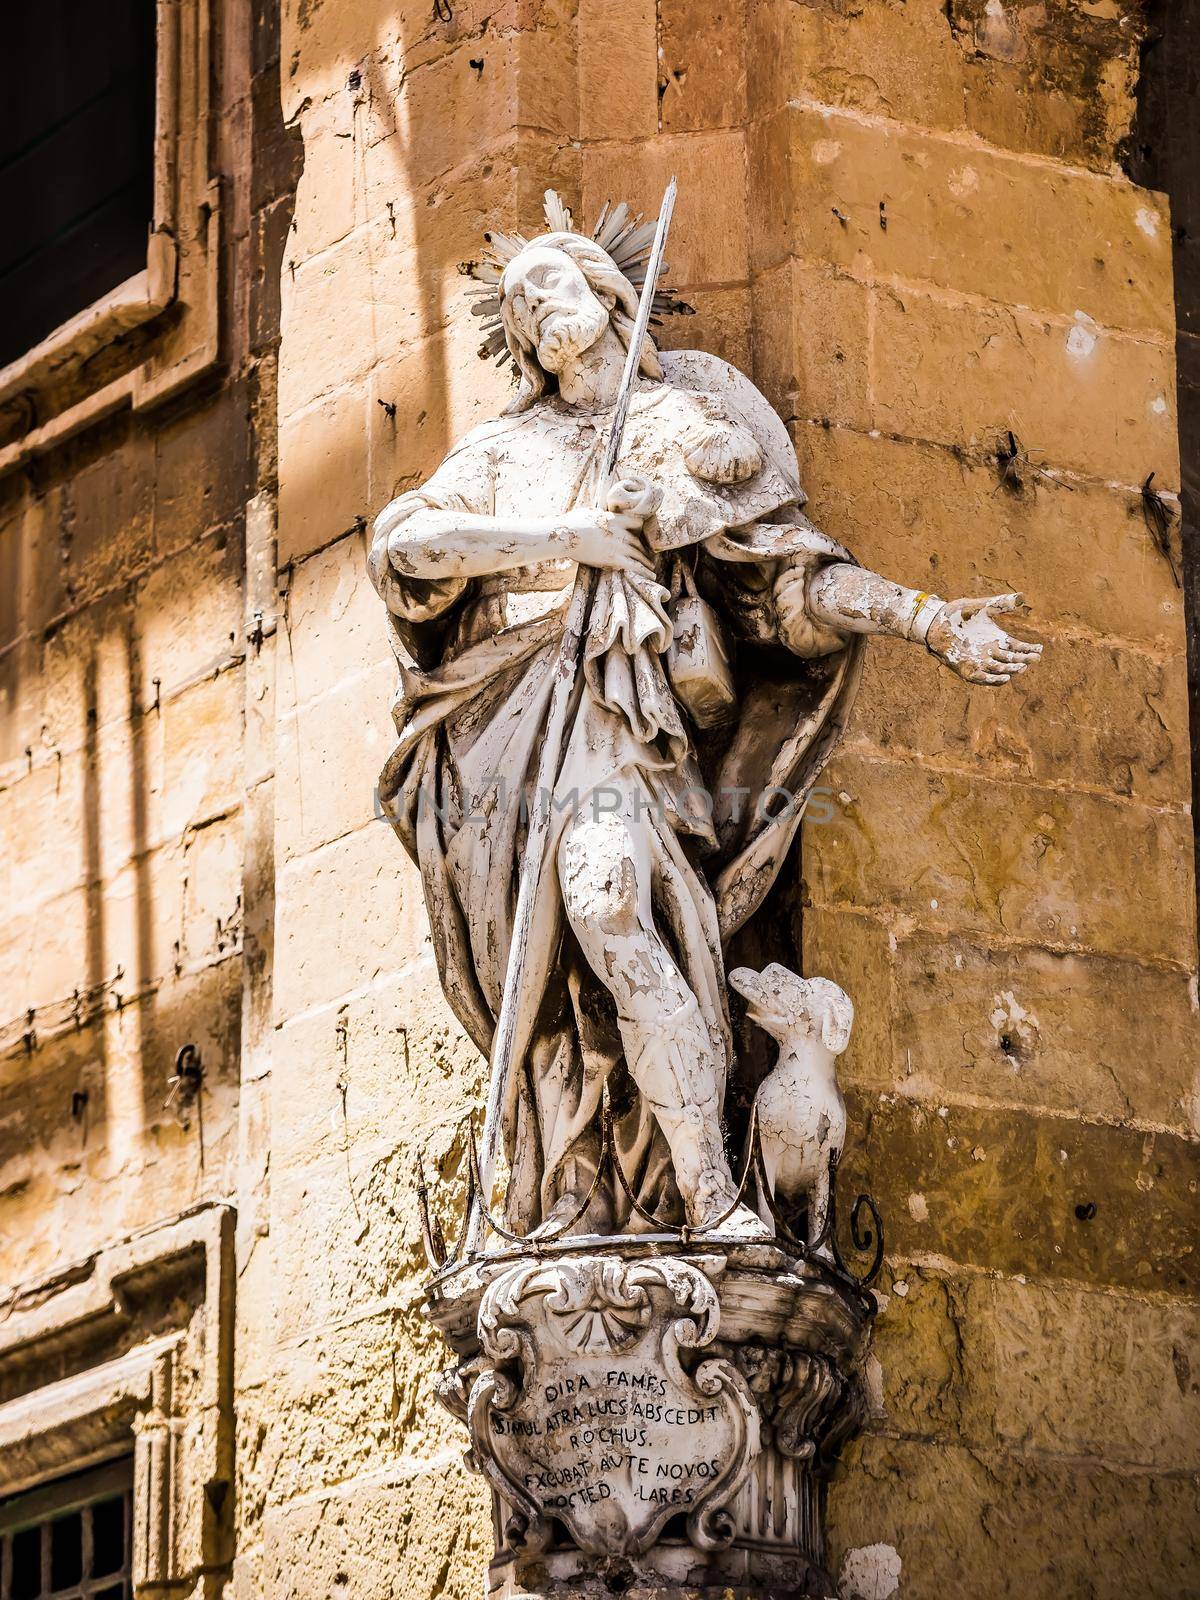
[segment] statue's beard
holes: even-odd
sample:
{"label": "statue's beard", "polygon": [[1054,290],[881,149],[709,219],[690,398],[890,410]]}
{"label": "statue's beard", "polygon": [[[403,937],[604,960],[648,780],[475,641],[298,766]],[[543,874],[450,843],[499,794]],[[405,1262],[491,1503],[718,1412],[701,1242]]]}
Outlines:
{"label": "statue's beard", "polygon": [[571,313],[556,313],[548,318],[539,334],[537,349],[538,360],[546,370],[557,373],[570,361],[581,355],[600,339],[608,323],[608,314],[603,306],[596,302]]}

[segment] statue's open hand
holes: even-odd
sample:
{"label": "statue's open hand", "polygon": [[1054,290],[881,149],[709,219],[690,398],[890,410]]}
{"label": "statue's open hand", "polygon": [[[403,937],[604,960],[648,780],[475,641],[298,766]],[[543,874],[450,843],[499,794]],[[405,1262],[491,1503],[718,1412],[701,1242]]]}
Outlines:
{"label": "statue's open hand", "polygon": [[568,553],[581,565],[622,571],[654,581],[654,561],[643,537],[644,524],[656,512],[661,499],[660,492],[643,478],[627,477],[616,481],[610,486],[605,509],[582,507],[568,513],[564,520]]}
{"label": "statue's open hand", "polygon": [[1026,609],[1023,597],[1017,593],[948,602],[930,626],[926,641],[928,648],[962,678],[970,682],[991,685],[1003,684],[1038,661],[1042,653],[1042,645],[1021,640],[1009,634],[995,619],[996,613],[1016,613]]}

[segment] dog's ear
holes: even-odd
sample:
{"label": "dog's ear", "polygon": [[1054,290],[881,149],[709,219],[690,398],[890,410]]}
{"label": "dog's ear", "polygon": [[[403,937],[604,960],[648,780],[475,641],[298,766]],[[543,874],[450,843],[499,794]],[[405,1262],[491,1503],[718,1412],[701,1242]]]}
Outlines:
{"label": "dog's ear", "polygon": [[845,992],[831,984],[827,993],[823,996],[820,1014],[820,1037],[823,1045],[832,1055],[840,1055],[846,1048],[850,1039],[854,1017],[853,1003]]}

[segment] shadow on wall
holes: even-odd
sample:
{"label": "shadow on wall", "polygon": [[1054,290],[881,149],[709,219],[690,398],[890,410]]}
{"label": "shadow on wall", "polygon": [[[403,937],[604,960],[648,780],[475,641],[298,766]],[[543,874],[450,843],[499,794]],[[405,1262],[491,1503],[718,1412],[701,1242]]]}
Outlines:
{"label": "shadow on wall", "polygon": [[[224,519],[206,534],[187,534],[222,495],[209,479],[191,488],[199,503],[177,507],[178,481],[162,468],[179,436],[205,433],[215,411],[245,415],[236,396],[153,436],[124,417],[0,487],[0,550],[20,581],[0,645],[8,669],[0,715],[0,821],[6,894],[0,953],[0,1284],[25,1281],[118,1235],[229,1187],[236,1120],[240,1018],[241,754],[240,531]],[[165,1105],[177,1052],[195,1043],[204,1063],[202,1150],[199,1118]],[[173,486],[156,506],[157,478]]]}
{"label": "shadow on wall", "polygon": [[[328,79],[329,42],[320,32],[324,11],[293,20],[296,70],[290,89],[305,139],[305,169],[284,271],[281,361],[281,565],[296,561],[365,526],[390,497],[430,475],[453,441],[473,423],[497,412],[508,392],[507,378],[477,359],[480,336],[459,266],[479,253],[483,233],[528,212],[552,174],[563,141],[527,129],[520,109],[527,47],[521,32],[498,33],[482,7],[456,6],[448,24],[422,3],[387,19],[391,31],[334,86]],[[321,78],[321,99],[302,95]],[[567,38],[566,22],[550,30]]]}

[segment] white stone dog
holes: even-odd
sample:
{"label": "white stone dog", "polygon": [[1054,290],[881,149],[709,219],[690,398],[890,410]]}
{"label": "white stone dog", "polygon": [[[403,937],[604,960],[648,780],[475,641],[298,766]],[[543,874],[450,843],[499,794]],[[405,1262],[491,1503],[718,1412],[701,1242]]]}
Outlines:
{"label": "white stone dog", "polygon": [[[837,1082],[835,1060],[848,1046],[855,1012],[850,998],[835,982],[822,978],[803,979],[778,963],[770,963],[760,973],[746,967],[729,972],[729,984],[749,1002],[748,1017],[779,1043],[780,1051],[774,1070],[762,1081],[755,1099],[765,1175],[775,1201],[793,1203],[805,1194],[808,1201],[808,1243],[820,1239],[829,1209],[829,1157],[840,1155],[846,1135],[846,1107]],[[764,1222],[772,1222],[765,1199],[760,1201]]]}

